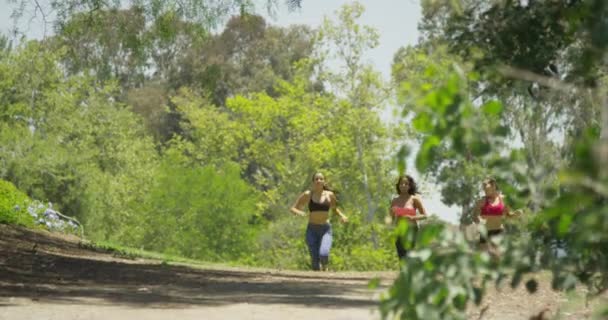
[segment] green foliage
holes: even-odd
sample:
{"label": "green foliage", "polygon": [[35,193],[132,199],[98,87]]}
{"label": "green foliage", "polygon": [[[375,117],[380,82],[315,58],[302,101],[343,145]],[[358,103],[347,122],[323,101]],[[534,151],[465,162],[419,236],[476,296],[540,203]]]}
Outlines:
{"label": "green foliage", "polygon": [[215,105],[224,106],[227,98],[239,95],[246,96],[251,93],[264,92],[273,97],[281,95],[277,88],[281,81],[292,81],[298,72],[295,66],[299,61],[310,58],[315,40],[313,31],[304,26],[277,27],[270,25],[262,16],[245,14],[233,17],[228,21],[221,34],[211,36],[202,43],[180,51],[168,74],[168,87],[175,89],[186,86],[196,91],[201,91],[209,95],[210,101]]}
{"label": "green foliage", "polygon": [[[548,243],[555,242],[568,252],[566,256],[559,259],[554,259],[550,247],[542,246],[539,253],[543,258],[540,262],[540,266],[552,268],[554,275],[554,287],[561,289],[572,289],[577,280],[588,286],[591,293],[595,294],[605,291],[608,287],[608,267],[607,262],[608,252],[607,248],[608,240],[603,230],[608,226],[608,195],[606,187],[608,183],[607,177],[601,168],[600,159],[594,151],[604,147],[598,139],[597,130],[590,129],[587,133],[584,140],[578,142],[575,146],[577,157],[569,168],[564,168],[560,174],[560,184],[564,191],[537,216],[531,223],[529,228],[536,243]],[[523,251],[528,255],[535,254],[531,249]],[[535,268],[533,259],[529,264]]]}
{"label": "green foliage", "polygon": [[[394,55],[392,67],[392,80],[396,90],[398,102],[402,108],[401,116],[408,116],[410,112],[414,111],[419,100],[421,99],[432,90],[445,83],[450,75],[455,65],[465,66],[463,62],[456,56],[449,53],[445,45],[438,43],[424,43],[414,47],[408,47],[400,48]],[[417,131],[425,132],[431,124],[428,116],[424,116],[424,113],[417,113],[418,120],[414,120],[414,126],[418,126]],[[467,70],[471,67],[467,66]]]}
{"label": "green foliage", "polygon": [[[479,156],[487,147],[493,132],[491,128],[486,128],[486,123],[495,121],[501,112],[500,103],[490,101],[478,109],[486,111],[477,113],[478,108],[467,102],[471,88],[476,86],[477,74],[469,71],[471,67],[463,62],[458,56],[449,53],[445,44],[437,42],[427,42],[415,47],[402,48],[395,55],[392,67],[392,76],[403,117],[413,117],[411,122],[414,133],[408,134],[417,138],[422,143],[415,162],[417,168],[430,175],[433,180],[441,186],[442,201],[448,205],[458,205],[462,209],[460,220],[466,224],[471,222],[470,212],[478,192],[480,178],[489,173],[484,165],[483,156]],[[454,139],[445,139],[446,135]]]}
{"label": "green foliage", "polygon": [[[302,219],[298,219],[291,216],[283,216],[270,223],[260,232],[256,241],[251,244],[251,254],[239,262],[248,265],[275,268],[280,270],[284,269],[293,270],[299,269],[304,270],[310,270],[310,260],[307,246],[305,240],[306,222]],[[332,254],[332,260],[334,255]]]}
{"label": "green foliage", "polygon": [[[605,27],[606,2],[590,0],[565,3],[493,1],[473,2],[434,1],[425,3],[425,46],[447,43],[450,53],[471,61],[481,76],[467,76],[457,68],[431,85],[411,85],[406,77],[398,78],[397,86],[415,93],[406,111],[414,111],[415,128],[422,137],[423,146],[417,155],[417,167],[436,173],[448,191],[465,193],[463,199],[472,198],[468,191],[457,190],[459,185],[465,189],[483,173],[496,175],[511,208],[527,207],[521,222],[507,225],[507,234],[498,245],[503,254],[499,262],[491,262],[483,255],[471,252],[465,241],[448,242],[450,249],[441,251],[442,244],[451,233],[444,231],[428,238],[433,240],[412,255],[382,305],[383,316],[396,315],[404,319],[462,319],[467,302],[482,302],[486,284],[496,281],[497,286],[507,279],[512,287],[520,286],[526,274],[551,269],[554,289],[572,289],[579,283],[587,285],[592,296],[606,290],[606,224],[608,175],[601,165],[608,160],[606,139],[605,90],[597,90],[598,70],[605,70],[603,38],[596,33]],[[555,69],[553,62],[568,71],[567,75],[549,74],[546,68]],[[436,278],[455,281],[448,288],[433,282]],[[533,293],[537,288],[536,279],[530,279],[524,285]],[[561,117],[554,111],[569,107],[571,111]],[[397,76],[402,76],[405,69],[396,63]],[[586,52],[584,58],[571,56],[572,52]],[[513,146],[512,138],[520,141],[525,147]],[[453,271],[442,269],[443,265],[453,267]],[[412,62],[412,56],[400,57]],[[451,3],[461,4],[451,8]]]}
{"label": "green foliage", "polygon": [[597,125],[600,110],[596,95],[587,89],[597,86],[601,80],[600,68],[590,68],[589,63],[593,64],[600,59],[593,41],[602,41],[592,35],[600,28],[601,14],[607,7],[602,1],[564,1],[557,3],[541,2],[485,1],[428,1],[423,4],[423,20],[420,26],[424,39],[419,49],[432,56],[439,52],[455,61],[467,61],[464,70],[476,70],[476,75],[470,86],[470,98],[477,103],[486,103],[490,100],[501,100],[503,107],[501,125],[511,128],[510,132],[503,132],[515,142],[523,144],[521,151],[524,156],[524,171],[518,173],[528,177],[531,206],[537,211],[546,199],[541,190],[555,185],[559,168],[567,164],[562,162],[572,155],[568,145],[570,140],[577,140],[587,127]]}
{"label": "green foliage", "polygon": [[149,55],[147,48],[146,32],[142,32],[146,27],[146,21],[143,10],[137,7],[125,10],[112,9],[108,10],[98,10],[88,13],[82,13],[71,16],[69,20],[62,23],[56,36],[49,40],[50,45],[60,50],[65,50],[65,55],[62,56],[64,65],[70,74],[78,74],[82,72],[91,72],[99,82],[106,82],[116,78],[124,87],[140,86],[144,80],[145,65],[148,63]]}
{"label": "green foliage", "polygon": [[[571,147],[576,156],[569,166],[561,169],[558,195],[542,198],[542,209],[526,223],[511,227],[508,234],[516,233],[517,237],[506,237],[500,247],[504,254],[499,264],[489,261],[487,256],[471,251],[461,235],[445,230],[429,235],[426,242],[422,239],[419,250],[412,254],[382,305],[384,317],[394,314],[404,319],[464,319],[466,305],[470,302],[481,303],[487,283],[494,281],[498,284],[509,278],[512,287],[518,286],[525,275],[547,268],[553,270],[555,289],[573,289],[577,282],[587,284],[593,292],[600,292],[606,289],[606,241],[603,230],[606,225],[606,195],[604,189],[607,181],[599,166],[598,152],[603,145],[598,143],[597,130],[590,129],[591,134]],[[495,172],[512,208],[532,203],[530,189],[544,187],[526,175],[526,162],[521,150],[512,150],[509,157],[505,160],[503,136],[499,134],[500,126],[491,126],[493,117],[502,117],[500,105],[493,102],[475,108],[464,98],[445,96],[449,93],[466,97],[460,90],[450,90],[452,85],[449,79],[447,84],[432,91],[421,99],[418,106],[434,125],[420,133],[428,140],[434,137],[444,145],[435,150],[449,154],[451,161],[460,161],[462,165],[458,174],[449,175],[450,162],[425,150],[424,143],[417,156],[422,169],[440,168],[449,184],[457,185],[461,181],[480,181],[475,177],[480,172],[476,166],[467,167],[467,163],[477,163],[481,166],[488,166]],[[566,257],[557,257],[555,245],[566,251]],[[533,292],[536,287],[533,278],[525,285]],[[457,107],[446,107],[449,101],[460,101]],[[538,192],[550,195],[553,186]],[[471,127],[470,123],[485,124]],[[465,178],[455,178],[464,174]]]}
{"label": "green foliage", "polygon": [[[363,223],[361,214],[352,214],[347,224],[339,223],[336,218],[332,224],[333,244],[330,256],[329,268],[333,271],[342,271],[357,270],[361,271],[393,269],[398,264],[394,244],[394,237],[390,231],[378,224]],[[269,224],[265,230],[261,231],[257,241],[253,243],[252,254],[240,260],[243,264],[281,269],[291,269],[310,270],[310,258],[305,239],[306,222],[304,218],[289,216],[281,217]],[[374,248],[368,238],[373,228],[380,236],[380,248]]]}
{"label": "green foliage", "polygon": [[[318,76],[328,82],[337,99],[336,104],[330,111],[333,116],[331,124],[336,130],[331,138],[336,146],[332,176],[338,177],[341,184],[338,188],[349,189],[348,202],[357,204],[357,208],[366,208],[365,221],[371,223],[376,215],[378,204],[384,202],[389,194],[389,171],[388,162],[378,161],[378,159],[386,159],[385,152],[394,147],[389,143],[390,135],[386,126],[380,121],[379,114],[388,101],[388,89],[378,71],[364,61],[364,54],[379,45],[379,35],[377,30],[369,26],[358,24],[364,10],[363,5],[357,2],[344,5],[334,13],[338,16],[334,21],[326,17],[317,34],[315,55],[325,61],[334,61],[334,65],[320,72]],[[376,234],[372,233],[373,246],[378,247]]]}
{"label": "green foliage", "polygon": [[[383,318],[415,319],[466,319],[466,306],[471,302],[479,305],[488,284],[498,279],[500,274],[496,268],[491,265],[489,256],[485,253],[474,251],[459,231],[448,228],[441,224],[431,224],[420,229],[418,236],[417,250],[412,252],[402,265],[399,275],[389,290],[388,295],[383,298],[380,307]],[[406,236],[411,236],[413,230],[407,230]]]}
{"label": "green foliage", "polygon": [[[385,198],[388,185],[384,184],[388,169],[376,161],[385,144],[384,128],[376,114],[366,114],[364,110],[355,110],[327,95],[309,91],[310,65],[304,61],[300,66],[299,74],[292,83],[282,82],[276,88],[277,98],[263,93],[248,96],[237,96],[226,101],[226,110],[216,108],[204,99],[198,98],[193,92],[183,91],[173,100],[183,120],[181,127],[188,139],[186,147],[196,160],[214,164],[230,161],[239,163],[248,182],[264,193],[265,215],[271,220],[283,214],[299,193],[309,187],[310,177],[315,170],[323,170],[329,178],[332,185],[339,190],[347,187],[350,191],[344,194],[341,205],[356,207],[364,200],[360,196],[362,173],[352,168],[360,168],[360,158],[366,169],[377,173],[378,178],[370,181],[373,188],[373,197]],[[365,158],[358,156],[356,133],[361,131],[356,124],[364,117],[369,125],[365,130],[365,140],[358,141],[366,152]]]}
{"label": "green foliage", "polygon": [[[0,59],[0,162],[0,177],[16,183],[35,198],[55,203],[58,210],[83,222],[88,236],[97,241],[107,241],[211,260],[240,260],[263,264],[270,260],[289,268],[307,268],[308,256],[301,234],[292,239],[295,246],[277,251],[276,258],[264,259],[256,232],[267,223],[272,238],[282,238],[282,217],[296,196],[308,187],[312,171],[322,169],[340,191],[340,205],[352,219],[360,219],[359,208],[368,202],[368,215],[377,211],[373,204],[386,198],[391,187],[387,184],[390,159],[384,156],[389,135],[376,112],[386,98],[378,73],[361,64],[351,67],[351,75],[356,75],[357,87],[340,97],[353,96],[359,103],[324,92],[320,82],[328,77],[317,72],[324,59],[310,59],[317,34],[303,27],[280,28],[267,25],[263,18],[244,13],[231,19],[222,34],[210,35],[195,12],[185,12],[164,2],[152,7],[136,5],[117,8],[116,3],[104,3],[92,9],[86,1],[71,7],[59,2],[57,36],[19,46]],[[348,235],[340,238],[348,247],[336,246],[336,257],[352,257],[335,263],[336,268],[382,268],[387,252],[370,248],[368,233],[384,234],[376,227],[359,224],[344,228]],[[351,54],[360,57],[364,50],[378,42],[372,29],[363,28],[361,43],[350,43]],[[333,25],[338,31],[359,30],[355,21],[363,11],[358,7],[343,16],[348,26]],[[211,168],[228,173],[238,189],[230,189]],[[223,219],[243,219],[246,224],[236,224]],[[377,256],[371,264],[364,257],[368,255]],[[194,193],[207,194],[204,202]],[[293,261],[285,259],[293,248]],[[334,36],[324,44],[340,40]],[[212,181],[204,185],[196,179]]]}
{"label": "green foliage", "polygon": [[254,242],[257,227],[255,217],[259,215],[258,203],[259,199],[258,193],[240,178],[240,170],[237,164],[226,163],[219,167],[209,166],[201,167],[192,163],[182,156],[179,149],[168,149],[157,176],[155,183],[142,205],[147,214],[141,217],[141,238],[136,244],[156,251],[209,261],[226,261],[238,258],[250,251],[250,244]]}
{"label": "green foliage", "polygon": [[0,223],[21,225],[29,227],[33,227],[35,223],[33,217],[29,214],[27,210],[30,200],[27,195],[20,191],[11,183],[4,180],[0,180]]}
{"label": "green foliage", "polygon": [[[494,78],[498,76],[492,70],[497,66],[506,66],[539,74],[543,74],[550,63],[554,63],[568,50],[580,53],[580,45],[588,36],[581,23],[593,14],[587,11],[592,4],[601,1],[559,1],[554,3],[542,1],[521,2],[484,0],[480,1],[426,1],[423,6],[424,18],[419,28],[426,40],[447,42],[451,52],[474,63],[476,70],[483,72],[484,77],[500,81],[491,90],[501,91],[513,84],[507,79]],[[575,58],[571,56],[573,64],[578,64]]]}
{"label": "green foliage", "polygon": [[0,171],[0,177],[13,182],[33,197],[44,202],[50,201],[56,203],[58,210],[83,222],[94,238],[119,238],[127,232],[120,227],[128,225],[137,210],[134,204],[138,203],[146,191],[151,171],[156,159],[151,139],[142,136],[143,130],[138,118],[125,106],[114,101],[115,86],[96,87],[92,78],[84,76],[64,77],[57,63],[58,54],[49,52],[36,43],[31,43],[15,50],[0,63],[0,72],[3,76],[0,85],[0,109],[2,113],[0,124],[0,142],[5,147],[0,150],[0,159],[4,165]]}
{"label": "green foliage", "polygon": [[[386,270],[394,269],[398,264],[395,246],[395,241],[392,232],[385,225],[375,222],[369,223],[362,219],[362,215],[353,215],[347,224],[334,223],[333,231],[334,245],[332,249],[332,255],[331,268],[337,270],[356,270],[360,271],[375,270]],[[369,239],[371,234],[379,234],[378,241],[379,245],[376,249]]]}
{"label": "green foliage", "polygon": [[[113,0],[109,1],[87,0],[50,0],[48,5],[52,10],[54,21],[47,21],[46,16],[52,14],[38,5],[24,0],[13,1],[15,8],[12,14],[15,19],[34,19],[40,10],[45,24],[50,24],[55,27],[61,27],[74,16],[81,14],[91,16],[91,21],[96,13],[104,11],[116,11],[122,8],[136,8],[141,11],[146,23],[152,24],[164,21],[168,15],[173,15],[177,18],[208,28],[215,27],[227,17],[237,13],[246,13],[254,11],[253,2],[246,0],[221,0],[212,2],[201,0],[178,1],[174,0],[163,1],[153,0],[137,0],[123,1]],[[265,7],[271,9],[275,2],[268,0]],[[32,11],[34,16],[28,16]],[[91,27],[98,27],[96,23]]]}

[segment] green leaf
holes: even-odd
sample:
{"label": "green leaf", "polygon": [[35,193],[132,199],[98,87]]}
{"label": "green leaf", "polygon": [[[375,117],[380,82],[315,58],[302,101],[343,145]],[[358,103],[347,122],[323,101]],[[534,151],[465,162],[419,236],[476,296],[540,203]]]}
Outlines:
{"label": "green leaf", "polygon": [[471,145],[471,151],[473,155],[479,157],[479,156],[483,156],[487,154],[491,151],[491,145],[486,141],[480,140],[476,140],[478,141],[474,141]]}
{"label": "green leaf", "polygon": [[502,112],[503,108],[502,104],[498,101],[494,100],[488,102],[481,106],[481,110],[487,115],[492,116],[497,116]]}
{"label": "green leaf", "polygon": [[565,213],[560,216],[560,218],[557,233],[561,236],[565,235],[568,231],[573,219],[573,217],[571,213]]}
{"label": "green leaf", "polygon": [[416,165],[417,169],[421,172],[425,172],[426,170],[431,164],[435,158],[436,155],[435,152],[436,147],[440,145],[441,139],[437,136],[432,135],[426,138],[422,144],[421,148],[417,156],[416,161]]}
{"label": "green leaf", "polygon": [[494,133],[496,135],[501,137],[505,137],[509,135],[510,131],[510,128],[506,126],[499,126],[495,128]]}
{"label": "green leaf", "polygon": [[412,122],[414,129],[421,133],[428,133],[432,132],[433,128],[432,118],[431,117],[428,113],[424,112],[418,114],[417,115]]}
{"label": "green leaf", "polygon": [[455,298],[454,296],[453,303],[454,307],[458,309],[459,310],[464,310],[466,307],[467,298],[465,294],[458,294]]}
{"label": "green leaf", "polygon": [[406,162],[407,158],[410,153],[410,149],[407,145],[403,145],[400,149],[397,154],[397,164],[399,173],[402,174],[406,171]]}

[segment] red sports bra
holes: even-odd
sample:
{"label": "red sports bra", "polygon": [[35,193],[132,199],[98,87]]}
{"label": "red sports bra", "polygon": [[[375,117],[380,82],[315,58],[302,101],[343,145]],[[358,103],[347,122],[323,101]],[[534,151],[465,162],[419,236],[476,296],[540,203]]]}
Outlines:
{"label": "red sports bra", "polygon": [[392,209],[395,216],[395,217],[414,216],[416,215],[416,209],[414,208],[408,208],[393,206]]}
{"label": "red sports bra", "polygon": [[503,215],[505,207],[503,202],[501,198],[499,196],[499,203],[495,205],[493,205],[489,202],[487,196],[484,203],[484,204],[481,208],[481,215],[484,216],[499,216]]}

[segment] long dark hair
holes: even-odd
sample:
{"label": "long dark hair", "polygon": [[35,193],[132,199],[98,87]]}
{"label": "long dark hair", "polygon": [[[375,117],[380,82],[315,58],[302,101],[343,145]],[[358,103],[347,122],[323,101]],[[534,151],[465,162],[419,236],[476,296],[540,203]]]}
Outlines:
{"label": "long dark hair", "polygon": [[409,185],[408,194],[413,195],[418,194],[417,184],[416,183],[414,179],[409,175],[401,175],[398,180],[395,186],[396,188],[397,194],[401,194],[401,191],[399,186],[403,180],[403,179],[407,179],[409,183]]}

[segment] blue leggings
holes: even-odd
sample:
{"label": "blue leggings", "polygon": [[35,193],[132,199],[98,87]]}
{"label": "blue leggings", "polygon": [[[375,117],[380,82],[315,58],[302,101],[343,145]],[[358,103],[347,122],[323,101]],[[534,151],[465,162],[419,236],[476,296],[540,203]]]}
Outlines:
{"label": "blue leggings", "polygon": [[326,265],[329,260],[329,254],[332,244],[332,232],[330,224],[316,225],[318,224],[308,224],[306,232],[306,242],[308,246],[311,257],[312,270],[320,270],[320,263]]}

